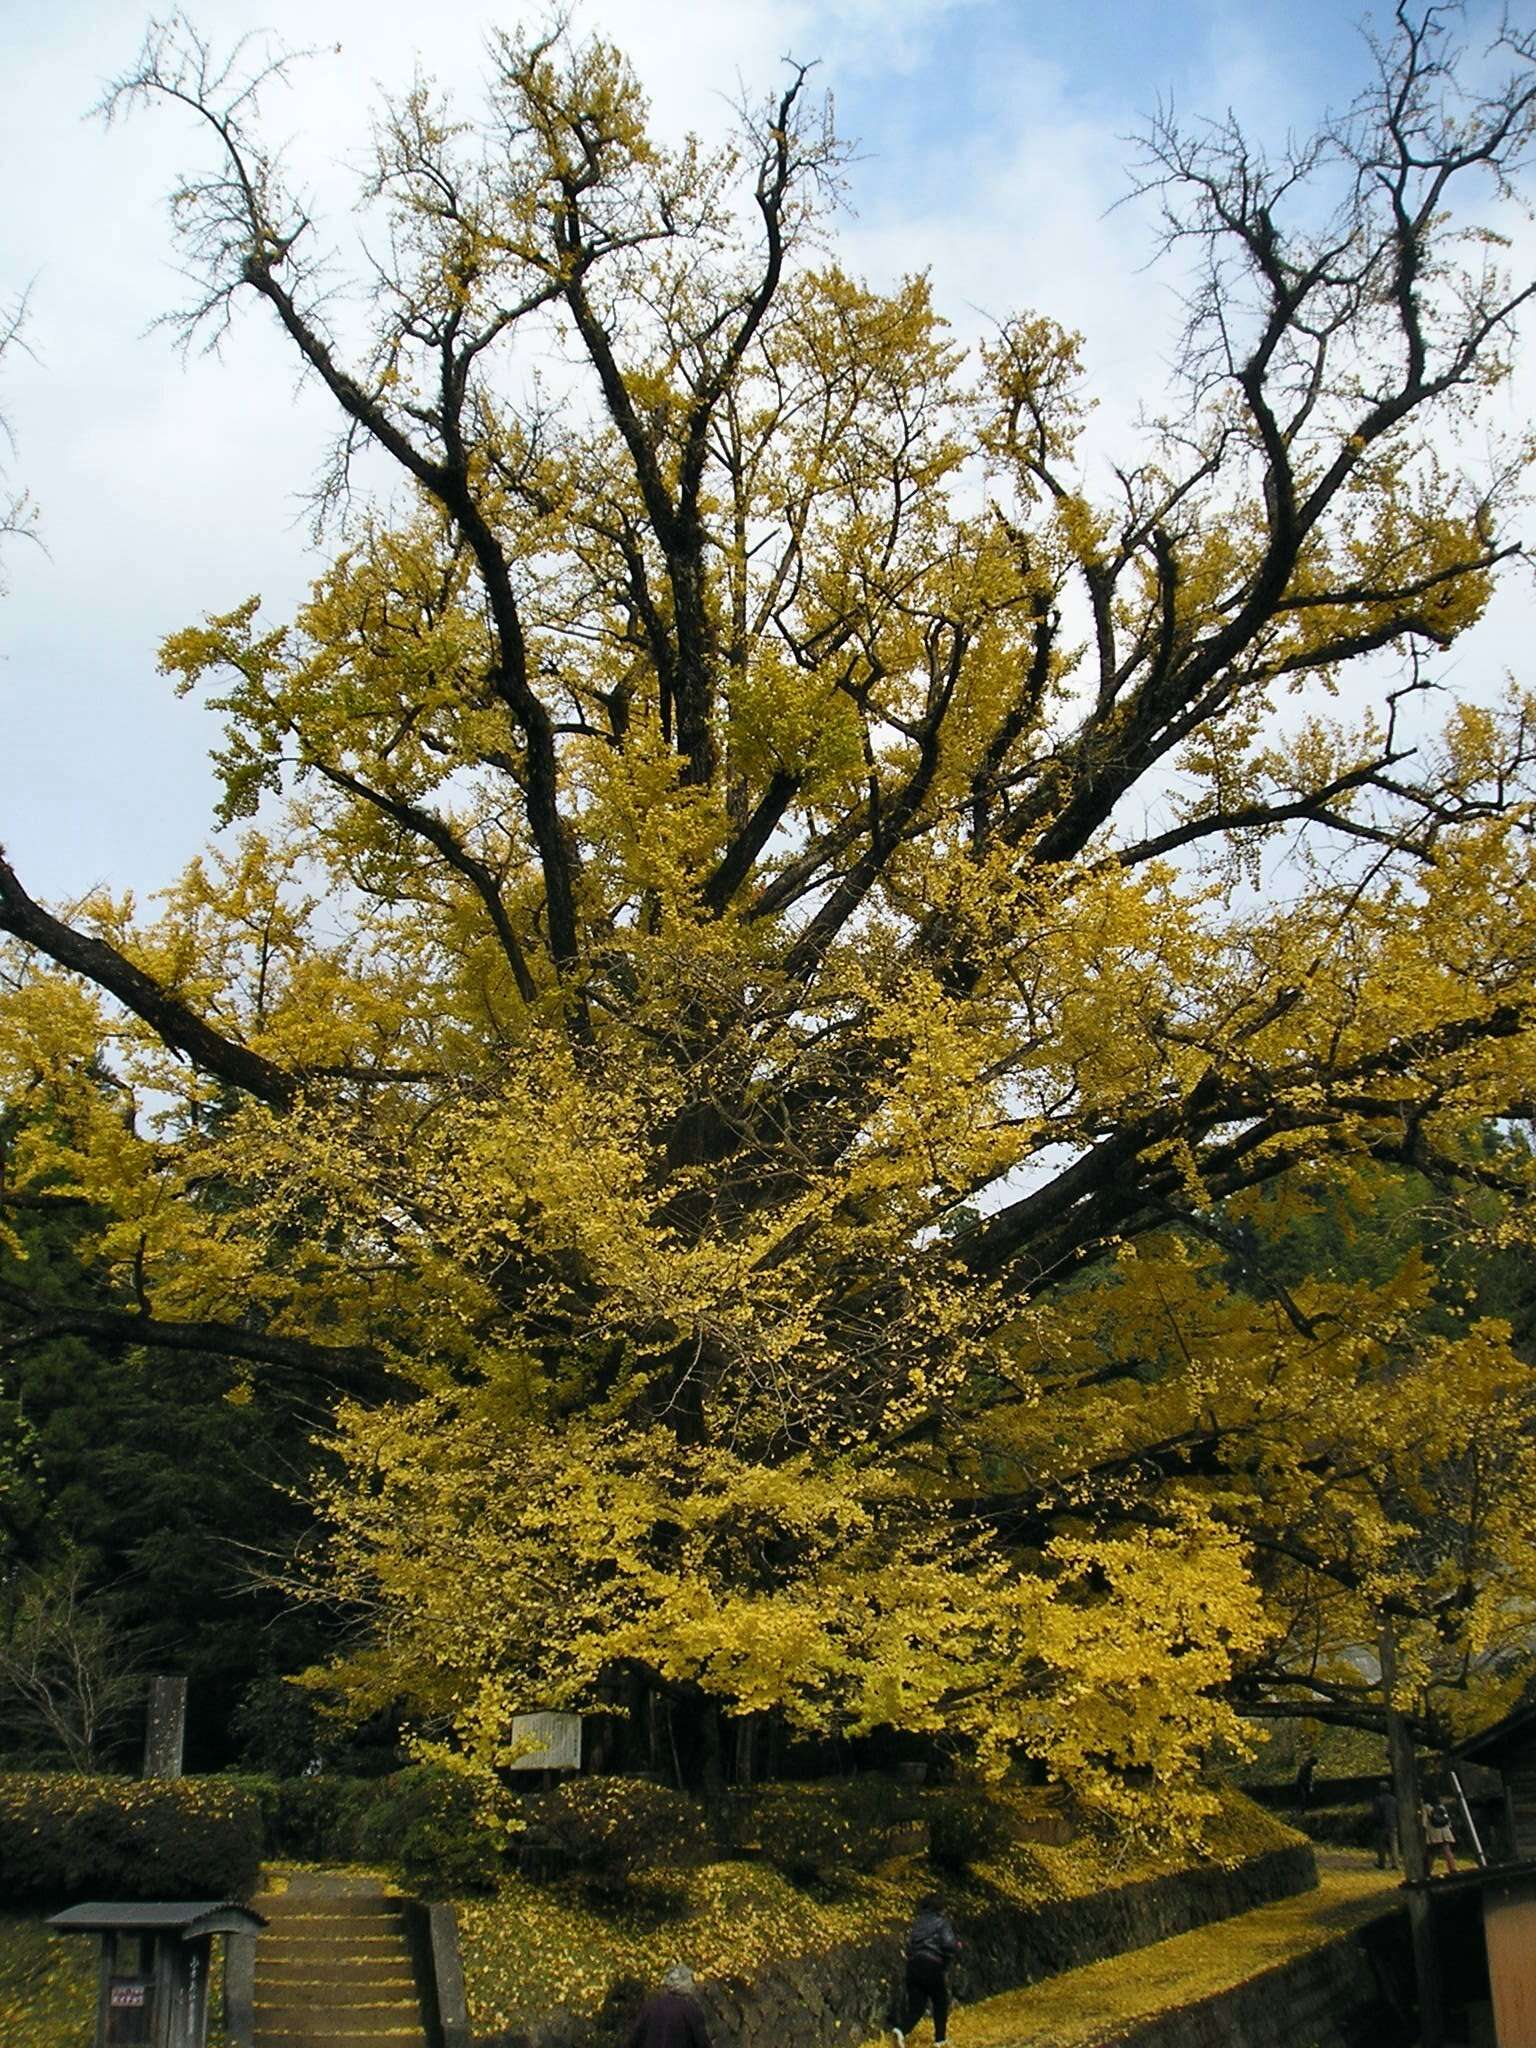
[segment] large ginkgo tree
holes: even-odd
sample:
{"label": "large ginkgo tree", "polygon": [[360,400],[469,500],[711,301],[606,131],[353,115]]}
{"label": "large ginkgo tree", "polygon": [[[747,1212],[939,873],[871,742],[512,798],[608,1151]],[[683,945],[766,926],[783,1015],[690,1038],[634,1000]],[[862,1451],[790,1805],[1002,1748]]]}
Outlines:
{"label": "large ginkgo tree", "polygon": [[60,916],[0,863],[0,1093],[8,1107],[0,1205],[73,1203],[91,1290],[40,1295],[12,1236],[0,1315],[11,1348],[72,1334],[238,1360],[255,1380],[337,1400],[325,1570],[361,1629],[334,1681],[360,1708],[403,1696],[424,1732],[494,1766],[520,1710],[666,1698],[713,1769],[721,1716],[812,1733],[936,1730],[985,1758],[1026,1750],[1097,1797],[1194,1812],[1197,1763],[1234,1726],[1226,1690],[1292,1623],[1272,1598],[1285,1530],[1347,1556],[1362,1614],[1422,1614],[1405,1465],[1431,1493],[1498,1424],[1500,1516],[1482,1519],[1464,1613],[1524,1626],[1531,1380],[1502,1323],[1426,1327],[1415,1273],[1352,1289],[1271,1281],[1245,1209],[1395,1161],[1444,1186],[1500,1184],[1502,1229],[1518,1229],[1525,1155],[1485,1138],[1536,1100],[1530,698],[1440,662],[1513,567],[1530,448],[1493,430],[1528,297],[1502,237],[1536,133],[1536,38],[1511,33],[1460,84],[1441,15],[1402,9],[1358,101],[1279,157],[1232,126],[1153,128],[1139,172],[1189,290],[1178,400],[1108,467],[1086,462],[1078,341],[1035,313],[960,347],[919,274],[876,289],[828,253],[842,153],[797,68],[720,152],[658,140],[624,58],[566,33],[494,37],[484,108],[461,113],[419,84],[379,119],[367,291],[339,299],[321,235],[260,138],[262,84],[179,26],[153,32],[108,110],[152,102],[203,151],[172,212],[198,291],[187,328],[266,317],[335,405],[340,435],[321,482],[335,547],[292,620],[266,618],[234,563],[209,615],[165,641],[165,672],[224,711],[222,836],[147,915],[103,893]]}

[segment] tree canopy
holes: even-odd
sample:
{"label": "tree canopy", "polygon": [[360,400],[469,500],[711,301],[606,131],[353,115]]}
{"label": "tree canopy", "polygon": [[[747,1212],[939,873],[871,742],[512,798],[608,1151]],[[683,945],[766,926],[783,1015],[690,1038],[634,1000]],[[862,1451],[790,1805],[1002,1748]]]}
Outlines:
{"label": "tree canopy", "polygon": [[[59,915],[0,860],[0,1095],[5,1099],[3,1338],[13,1352],[66,1336],[228,1359],[264,1389],[337,1402],[329,1581],[371,1625],[334,1679],[364,1707],[405,1694],[425,1729],[494,1764],[521,1709],[595,1703],[617,1668],[684,1699],[826,1732],[939,1730],[992,1756],[1023,1748],[1101,1799],[1171,1798],[1235,1723],[1226,1691],[1293,1619],[1274,1572],[1285,1532],[1345,1563],[1365,1612],[1409,1606],[1416,1503],[1498,1436],[1497,1512],[1482,1504],[1467,1612],[1516,1635],[1530,1618],[1530,1371],[1499,1318],[1435,1319],[1422,1258],[1367,1281],[1283,1278],[1257,1221],[1389,1165],[1500,1201],[1496,1231],[1517,1232],[1531,1160],[1486,1136],[1536,1103],[1530,693],[1449,690],[1437,666],[1513,565],[1531,448],[1491,423],[1534,282],[1506,275],[1502,223],[1536,135],[1536,37],[1512,32],[1462,81],[1442,11],[1401,9],[1357,101],[1278,157],[1234,126],[1153,125],[1138,175],[1190,284],[1179,402],[1104,474],[1085,461],[1079,340],[1033,312],[959,346],[920,273],[878,290],[829,253],[843,153],[799,66],[719,151],[658,139],[624,57],[566,32],[494,37],[484,110],[462,114],[421,83],[382,112],[371,176],[374,276],[348,297],[259,128],[259,96],[288,60],[223,62],[183,25],[154,30],[106,110],[166,104],[205,147],[172,212],[197,291],[183,331],[212,338],[245,307],[274,319],[339,416],[318,496],[336,547],[291,621],[234,592],[164,643],[165,673],[223,710],[221,840],[149,910],[103,893]],[[17,1212],[83,1203],[88,1284],[62,1302],[29,1285]],[[398,487],[353,491],[364,452]]]}

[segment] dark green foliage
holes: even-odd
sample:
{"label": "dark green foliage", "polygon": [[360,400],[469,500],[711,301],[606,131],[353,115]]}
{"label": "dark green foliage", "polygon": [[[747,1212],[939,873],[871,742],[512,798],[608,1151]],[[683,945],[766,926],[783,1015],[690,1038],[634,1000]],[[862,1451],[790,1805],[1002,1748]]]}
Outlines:
{"label": "dark green foliage", "polygon": [[367,1862],[393,1864],[412,1888],[426,1897],[446,1896],[491,1887],[504,1866],[500,1845],[480,1820],[471,1786],[457,1775],[431,1766],[416,1766],[385,1776],[361,1779],[329,1774],[290,1778],[231,1773],[221,1780],[252,1800],[260,1813],[265,1855],[301,1861]]}
{"label": "dark green foliage", "polygon": [[[193,1767],[228,1760],[230,1721],[238,1699],[261,1673],[293,1671],[321,1658],[328,1647],[322,1624],[259,1580],[289,1554],[311,1522],[303,1497],[316,1457],[311,1440],[329,1419],[322,1403],[294,1401],[292,1387],[245,1385],[231,1361],[64,1338],[17,1350],[0,1368],[0,1561],[50,1575],[64,1568],[77,1574],[83,1614],[118,1642],[130,1645],[138,1668],[189,1676],[188,1755]],[[81,1205],[65,1201],[22,1217],[28,1294],[66,1307],[91,1302],[96,1284],[75,1248],[91,1219]],[[23,1761],[71,1761],[63,1750],[45,1750],[0,1710],[0,1756]],[[125,1764],[133,1757],[138,1729],[127,1726],[110,1757]],[[0,1247],[0,1283],[21,1275],[11,1254]],[[301,1770],[308,1755],[284,1762]]]}
{"label": "dark green foliage", "polygon": [[86,1898],[109,1900],[245,1898],[255,1887],[262,1854],[261,1809],[256,1799],[236,1785],[218,1780],[145,1781],[59,1774],[0,1774],[0,1898],[8,1905],[59,1905]]}
{"label": "dark green foliage", "polygon": [[[1471,1182],[1451,1191],[1407,1166],[1373,1163],[1353,1166],[1346,1189],[1324,1174],[1313,1177],[1310,1208],[1298,1208],[1293,1200],[1303,1183],[1247,1195],[1243,1220],[1220,1217],[1218,1241],[1228,1250],[1226,1277],[1230,1285],[1268,1298],[1276,1284],[1291,1288],[1313,1279],[1385,1284],[1416,1251],[1435,1274],[1433,1321],[1449,1335],[1473,1317],[1504,1318],[1523,1354],[1536,1342],[1536,1281],[1524,1250],[1500,1243],[1499,1222],[1509,1196]],[[1522,1128],[1483,1123],[1463,1133],[1468,1163],[1496,1179],[1503,1170],[1518,1171],[1530,1159],[1531,1145]]]}
{"label": "dark green foliage", "polygon": [[524,1808],[526,1862],[542,1872],[579,1874],[600,1885],[622,1886],[642,1870],[683,1865],[702,1859],[711,1843],[702,1807],[689,1796],[648,1780],[617,1777],[587,1777],[574,1780],[529,1801]]}
{"label": "dark green foliage", "polygon": [[797,1883],[833,1885],[843,1870],[870,1871],[908,1845],[926,1811],[915,1789],[872,1774],[852,1779],[764,1785],[731,1801],[729,1827],[736,1846],[763,1856]]}
{"label": "dark green foliage", "polygon": [[356,1780],[331,1775],[285,1778],[243,1773],[226,1775],[222,1780],[254,1798],[260,1810],[265,1855],[271,1857],[305,1862],[358,1860],[363,1820],[371,1802],[378,1797],[387,1780]]}
{"label": "dark green foliage", "polygon": [[921,1810],[929,1831],[928,1859],[935,1868],[956,1875],[999,1854],[1011,1835],[1004,1809],[981,1788],[955,1786],[935,1789],[922,1795]]}
{"label": "dark green foliage", "polygon": [[230,1716],[229,1730],[241,1767],[270,1781],[299,1780],[320,1755],[325,1732],[313,1693],[289,1683],[280,1673],[265,1673],[250,1684]]}
{"label": "dark green foliage", "polygon": [[445,1897],[493,1887],[503,1867],[500,1846],[480,1816],[474,1787],[463,1777],[434,1766],[410,1767],[376,1783],[375,1796],[364,1806],[358,1844],[364,1860],[394,1862],[407,1883],[422,1897]]}
{"label": "dark green foliage", "polygon": [[251,1800],[259,1812],[265,1856],[311,1862],[364,1862],[390,1864],[416,1893],[432,1898],[491,1888],[505,1867],[501,1843],[481,1821],[472,1787],[458,1775],[432,1766],[415,1766],[385,1776],[362,1778],[326,1773],[290,1778],[231,1773],[221,1780]]}
{"label": "dark green foliage", "polygon": [[319,1704],[316,1693],[278,1671],[268,1671],[253,1681],[228,1717],[227,1732],[239,1769],[272,1779],[293,1780],[318,1774],[340,1778],[379,1778],[400,1767],[399,1715],[391,1708],[355,1726],[343,1726]]}
{"label": "dark green foliage", "polygon": [[1378,1830],[1372,1808],[1367,1804],[1353,1804],[1310,1809],[1304,1814],[1285,1815],[1314,1842],[1328,1846],[1370,1848],[1375,1846]]}

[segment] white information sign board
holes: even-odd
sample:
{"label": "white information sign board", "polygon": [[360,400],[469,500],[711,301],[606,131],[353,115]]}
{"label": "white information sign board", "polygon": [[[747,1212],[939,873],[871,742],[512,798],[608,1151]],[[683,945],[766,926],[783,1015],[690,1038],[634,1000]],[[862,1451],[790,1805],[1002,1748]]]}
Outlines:
{"label": "white information sign board", "polygon": [[577,1714],[562,1712],[541,1712],[513,1717],[511,1729],[512,1744],[524,1748],[524,1753],[513,1758],[507,1767],[512,1770],[579,1770],[581,1765],[581,1740],[582,1718]]}

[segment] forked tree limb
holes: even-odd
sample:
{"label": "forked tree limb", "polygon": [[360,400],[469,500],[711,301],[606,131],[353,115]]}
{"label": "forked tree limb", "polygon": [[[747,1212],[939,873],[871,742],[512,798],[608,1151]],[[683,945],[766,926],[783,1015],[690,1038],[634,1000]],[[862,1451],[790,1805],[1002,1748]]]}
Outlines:
{"label": "forked tree limb", "polygon": [[223,1035],[110,944],[62,922],[30,897],[0,850],[0,929],[32,946],[66,970],[86,978],[148,1024],[169,1048],[185,1057],[202,1072],[276,1108],[287,1109],[298,1092],[297,1078],[233,1038]]}

